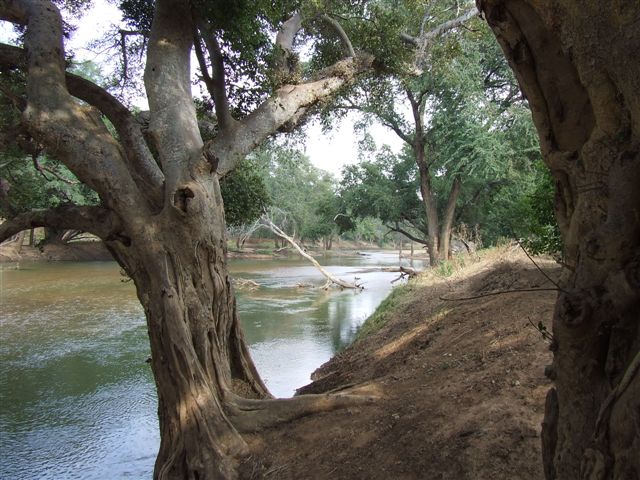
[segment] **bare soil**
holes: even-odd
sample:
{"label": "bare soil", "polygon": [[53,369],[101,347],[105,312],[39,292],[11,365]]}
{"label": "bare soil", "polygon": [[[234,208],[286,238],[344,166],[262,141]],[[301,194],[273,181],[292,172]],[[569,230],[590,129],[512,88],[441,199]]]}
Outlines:
{"label": "bare soil", "polygon": [[[530,323],[542,322],[550,331],[555,291],[524,292],[485,296],[477,299],[452,301],[440,299],[477,296],[501,290],[555,288],[523,254],[511,248],[473,261],[467,257],[465,267],[445,279],[434,273],[424,274],[404,289],[382,329],[358,341],[316,371],[311,384],[300,389],[298,393],[317,393],[341,390],[378,396],[371,404],[309,416],[248,438],[252,453],[242,465],[242,479],[543,479],[539,439],[546,392],[551,385],[542,372],[551,359],[547,343]],[[552,260],[536,260],[553,279],[560,275],[560,269]]]}

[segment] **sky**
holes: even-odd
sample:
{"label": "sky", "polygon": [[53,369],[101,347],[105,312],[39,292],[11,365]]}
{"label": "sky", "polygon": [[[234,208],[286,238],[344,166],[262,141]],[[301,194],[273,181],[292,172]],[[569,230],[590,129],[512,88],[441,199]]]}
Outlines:
{"label": "sky", "polygon": [[[355,117],[351,114],[337,124],[333,130],[327,133],[323,133],[319,124],[314,122],[308,125],[305,130],[307,135],[304,150],[314,165],[318,168],[329,171],[339,178],[343,166],[357,162],[358,153],[357,144],[357,138],[353,130],[353,125]],[[111,25],[119,23],[121,16],[117,7],[102,0],[96,0],[92,9],[85,13],[68,43],[75,52],[76,58],[80,61],[90,60],[100,64],[106,62],[104,53],[89,50],[87,45],[103,36]],[[399,152],[403,143],[393,132],[378,124],[373,124],[371,133],[378,147],[388,144],[394,152]],[[5,42],[13,37],[11,25],[0,21],[0,42]],[[143,99],[140,107],[145,108]]]}

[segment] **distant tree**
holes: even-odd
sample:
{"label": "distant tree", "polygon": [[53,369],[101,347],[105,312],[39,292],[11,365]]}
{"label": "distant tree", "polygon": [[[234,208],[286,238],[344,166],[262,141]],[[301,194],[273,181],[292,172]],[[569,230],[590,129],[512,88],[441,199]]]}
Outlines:
{"label": "distant tree", "polygon": [[427,232],[424,211],[419,194],[419,182],[415,163],[410,153],[397,157],[385,148],[370,160],[364,160],[356,164],[349,165],[344,168],[339,190],[341,202],[341,213],[352,220],[349,226],[345,225],[342,229],[351,229],[357,225],[357,220],[377,217],[388,230],[398,232],[413,240],[426,245]]}
{"label": "distant tree", "polygon": [[[473,31],[455,32],[464,22],[474,22],[468,11],[450,20],[448,28],[443,30],[429,30],[429,25],[438,25],[448,13],[443,8],[426,19],[426,24],[416,25],[422,33],[408,41],[420,47],[416,54],[420,60],[418,71],[403,67],[389,72],[383,76],[367,77],[337,98],[331,106],[339,111],[359,111],[366,117],[375,118],[394,132],[403,140],[417,167],[417,177],[423,213],[424,237],[420,238],[406,230],[402,232],[427,245],[432,265],[449,257],[450,241],[457,204],[469,180],[490,178],[502,169],[508,153],[503,144],[504,132],[508,127],[504,119],[515,102],[521,101],[515,81],[509,72],[495,42],[487,30],[478,23],[473,23]],[[414,228],[422,229],[413,219]],[[444,4],[435,2],[439,9]]]}
{"label": "distant tree", "polygon": [[332,200],[334,196],[335,180],[330,174],[315,167],[307,156],[295,148],[271,143],[252,154],[253,161],[265,172],[264,182],[272,204],[277,211],[272,212],[272,218],[277,225],[293,237],[301,241],[309,240],[314,241],[331,234],[336,223],[329,221]]}
{"label": "distant tree", "polygon": [[248,158],[233,171],[222,179],[220,183],[222,196],[225,207],[225,218],[227,226],[234,227],[252,223],[258,219],[270,205],[271,201],[265,182],[265,172],[255,160]]}

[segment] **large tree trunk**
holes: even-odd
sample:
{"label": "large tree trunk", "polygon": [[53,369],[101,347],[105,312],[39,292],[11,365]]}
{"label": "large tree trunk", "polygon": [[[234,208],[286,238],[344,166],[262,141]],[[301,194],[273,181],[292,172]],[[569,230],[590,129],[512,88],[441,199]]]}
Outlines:
{"label": "large tree trunk", "polygon": [[[146,313],[152,354],[152,366],[158,393],[161,442],[154,475],[158,479],[209,478],[232,478],[236,460],[247,447],[229,418],[235,406],[234,394],[250,398],[266,398],[271,397],[258,375],[247,351],[239,324],[233,292],[227,269],[224,218],[217,180],[208,179],[193,183],[183,189],[184,197],[176,197],[176,203],[143,223],[131,236],[129,246],[114,241],[108,244],[115,257],[135,282],[137,293]],[[205,207],[197,214],[206,216],[206,222],[194,215],[198,204]]]}
{"label": "large tree trunk", "polygon": [[420,183],[420,189],[427,221],[427,248],[431,266],[435,266],[443,259],[440,255],[439,228],[439,219],[436,199],[434,195],[431,183],[431,173],[425,157],[424,120],[425,96],[421,94],[420,98],[416,98],[411,91],[407,90],[407,95],[411,105],[415,128],[415,136],[413,140],[412,147],[416,163],[418,167]]}
{"label": "large tree trunk", "polygon": [[640,478],[640,331],[640,64],[633,55],[640,50],[640,3],[634,0],[609,2],[593,0],[486,0],[479,2],[508,59],[531,106],[545,160],[555,180],[557,190],[555,208],[563,239],[569,272],[557,302],[553,324],[553,365],[547,370],[556,383],[548,397],[543,430],[543,447],[547,479],[578,479]]}
{"label": "large tree trunk", "polygon": [[138,297],[145,311],[151,347],[151,364],[158,393],[161,442],[154,473],[154,479],[236,479],[236,466],[248,449],[240,433],[256,430],[307,414],[371,400],[355,396],[306,396],[281,400],[273,400],[258,374],[247,349],[239,322],[232,285],[228,274],[223,206],[217,176],[206,176],[181,186],[167,208],[141,222],[139,218],[124,219],[123,224],[137,226],[128,230],[128,241],[110,241],[106,244],[118,261],[135,282]]}
{"label": "large tree trunk", "polygon": [[[280,87],[250,114],[240,119],[233,118],[226,96],[225,64],[217,38],[199,7],[185,0],[156,0],[147,53],[144,82],[151,112],[143,134],[141,123],[117,99],[93,83],[66,73],[62,21],[57,8],[47,0],[9,0],[0,2],[0,19],[26,26],[25,49],[0,43],[0,67],[27,71],[27,98],[21,119],[31,135],[100,197],[100,206],[88,207],[66,204],[51,209],[20,214],[0,224],[0,241],[33,226],[87,231],[100,237],[134,282],[147,319],[152,355],[152,367],[158,391],[161,444],[154,475],[157,479],[234,479],[235,465],[247,447],[240,434],[314,412],[365,402],[371,399],[347,395],[304,396],[283,400],[271,399],[255,369],[242,336],[226,264],[226,240],[219,177],[231,171],[253,149],[285,124],[295,125],[313,105],[332,94],[371,66],[373,59],[370,55],[349,56],[308,81]],[[195,35],[200,48],[206,43],[212,65],[210,76],[205,61],[201,67],[212,88],[219,131],[205,146],[203,142],[191,93],[191,56]],[[299,11],[284,23],[295,27],[290,35],[278,35],[276,48],[289,50],[301,25]],[[106,127],[101,116],[105,114],[118,133],[114,136]]]}
{"label": "large tree trunk", "polygon": [[424,155],[424,147],[422,146],[414,150],[419,171],[420,181],[420,188],[427,221],[427,248],[431,266],[438,265],[443,258],[440,257],[439,219],[436,201],[432,190],[430,174]]}

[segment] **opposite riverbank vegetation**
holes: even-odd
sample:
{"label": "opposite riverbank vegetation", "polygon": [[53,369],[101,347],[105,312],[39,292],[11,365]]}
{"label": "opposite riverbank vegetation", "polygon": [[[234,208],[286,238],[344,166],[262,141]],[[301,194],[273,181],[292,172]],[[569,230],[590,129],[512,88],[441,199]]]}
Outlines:
{"label": "opposite riverbank vegetation", "polygon": [[[516,247],[504,247],[457,258],[423,274],[394,290],[362,327],[356,341],[313,373],[313,383],[299,389],[298,393],[345,392],[376,396],[374,403],[305,417],[250,437],[252,453],[243,466],[242,478],[408,479],[426,478],[463,479],[544,479],[541,457],[540,437],[546,393],[552,383],[544,375],[545,366],[551,362],[548,336],[556,294],[554,284]],[[561,267],[550,259],[535,258],[541,270],[554,282],[561,274]]]}
{"label": "opposite riverbank vegetation", "polygon": [[[13,263],[23,261],[109,261],[113,258],[101,241],[94,239],[80,241],[40,244],[30,245],[27,237],[23,234],[20,240],[24,243],[20,245],[16,242],[8,241],[0,245],[0,263]],[[278,246],[270,239],[257,238],[248,240],[243,248],[237,249],[234,241],[228,241],[228,258],[267,259],[277,257],[298,256],[292,246]],[[327,254],[333,256],[352,256],[356,254],[362,254],[360,250],[380,250],[379,246],[370,243],[342,240],[334,242],[334,248],[326,251],[321,245],[305,243],[304,247],[310,255],[317,257]],[[426,251],[417,247],[411,251],[405,246],[405,250],[400,250],[399,254],[404,258],[427,259]],[[383,250],[393,251],[393,247],[388,247]]]}

